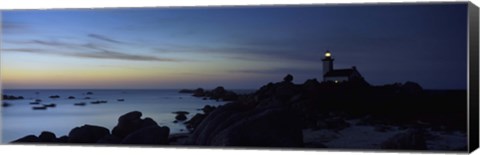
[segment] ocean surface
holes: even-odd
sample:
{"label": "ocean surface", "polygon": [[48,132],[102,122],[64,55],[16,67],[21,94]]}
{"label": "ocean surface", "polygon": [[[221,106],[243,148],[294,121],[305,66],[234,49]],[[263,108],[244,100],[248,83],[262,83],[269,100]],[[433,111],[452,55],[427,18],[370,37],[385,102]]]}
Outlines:
{"label": "ocean surface", "polygon": [[[111,131],[117,123],[119,117],[124,114],[133,111],[139,111],[143,113],[142,118],[149,117],[153,119],[161,126],[168,126],[172,133],[177,133],[188,132],[185,126],[182,122],[174,123],[176,114],[171,113],[177,111],[187,111],[191,113],[186,116],[190,119],[197,113],[202,113],[200,109],[207,105],[217,106],[227,103],[222,101],[208,100],[191,96],[191,94],[178,93],[179,90],[2,90],[3,94],[7,95],[22,96],[26,99],[20,100],[3,100],[12,106],[1,108],[1,119],[2,143],[8,143],[19,138],[32,134],[37,136],[43,131],[51,131],[58,137],[68,134],[71,129],[87,124],[102,126],[107,128]],[[42,99],[41,104],[47,104],[54,103],[57,107],[49,108],[45,110],[33,110],[32,107],[37,106],[29,104],[36,99]],[[94,104],[90,103],[99,100],[106,100],[108,103]],[[75,106],[74,103],[85,102],[86,106]],[[53,99],[48,97],[57,95],[61,98]],[[69,96],[74,96],[76,99],[68,99]],[[241,92],[249,92],[245,90],[238,90]],[[93,92],[89,96],[86,92]],[[118,99],[124,99],[124,101],[118,101]]]}

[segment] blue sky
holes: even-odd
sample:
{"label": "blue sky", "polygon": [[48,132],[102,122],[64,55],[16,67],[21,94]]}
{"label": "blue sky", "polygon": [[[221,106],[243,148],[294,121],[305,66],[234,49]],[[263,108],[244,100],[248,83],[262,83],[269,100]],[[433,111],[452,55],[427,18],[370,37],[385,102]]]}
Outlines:
{"label": "blue sky", "polygon": [[354,65],[370,84],[378,85],[399,82],[412,81],[420,83],[423,87],[433,89],[466,89],[467,61],[467,7],[466,3],[430,4],[408,5],[372,5],[276,6],[169,8],[101,9],[16,10],[2,11],[2,82],[4,88],[185,88],[205,87],[209,88],[222,85],[228,88],[257,88],[266,83],[279,81],[288,73],[294,75],[296,83],[302,83],[308,79],[314,78],[321,79],[323,53],[327,50],[331,51],[335,59],[335,68],[348,68]]}

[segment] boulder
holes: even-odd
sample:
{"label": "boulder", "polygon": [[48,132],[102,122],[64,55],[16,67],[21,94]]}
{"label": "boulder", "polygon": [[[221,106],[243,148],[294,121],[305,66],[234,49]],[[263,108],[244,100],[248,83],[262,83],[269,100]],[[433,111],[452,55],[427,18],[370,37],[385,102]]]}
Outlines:
{"label": "boulder", "polygon": [[19,139],[13,141],[10,143],[25,143],[36,142],[40,142],[40,140],[37,136],[33,135],[29,135],[24,137],[23,137]]}
{"label": "boulder", "polygon": [[216,109],[216,107],[208,105],[205,105],[202,109],[202,112],[203,110],[204,114],[208,114],[214,110]]}
{"label": "boulder", "polygon": [[233,101],[238,99],[238,95],[235,93],[231,91],[228,91],[224,93],[221,97],[222,100],[225,101]]}
{"label": "boulder", "polygon": [[71,143],[95,143],[101,138],[109,134],[109,130],[106,128],[98,126],[88,125],[88,124],[81,127],[77,127],[71,130],[68,136],[68,142]]}
{"label": "boulder", "polygon": [[146,127],[154,125],[158,125],[154,120],[148,117],[146,117],[146,118],[142,120],[142,124],[140,128]]}
{"label": "boulder", "polygon": [[184,113],[180,113],[176,115],[175,119],[179,121],[183,121],[187,119],[186,115]]}
{"label": "boulder", "polygon": [[185,122],[187,129],[191,130],[191,131],[195,129],[202,121],[206,116],[206,114],[197,114],[195,115],[189,120]]}
{"label": "boulder", "polygon": [[401,86],[401,91],[406,94],[415,95],[419,95],[423,92],[423,88],[417,83],[409,81],[408,81]]}
{"label": "boulder", "polygon": [[205,92],[204,89],[200,88],[198,88],[194,91],[193,96],[197,97],[201,97],[205,96]]}
{"label": "boulder", "polygon": [[121,139],[125,138],[128,135],[140,129],[151,126],[158,126],[158,125],[153,119],[149,118],[141,119],[142,113],[138,111],[133,111],[119,117],[117,125],[113,128],[112,132],[112,136],[113,135]]}
{"label": "boulder", "polygon": [[289,74],[285,76],[283,80],[285,81],[283,82],[286,82],[291,83],[293,80],[293,76]]}
{"label": "boulder", "polygon": [[383,149],[404,150],[423,150],[427,149],[425,131],[420,129],[409,129],[404,133],[400,133],[386,140],[385,142],[381,143],[381,148]]}
{"label": "boulder", "polygon": [[289,109],[282,106],[258,108],[253,109],[237,103],[230,103],[220,107],[214,111],[201,122],[190,138],[189,143],[195,145],[224,146],[245,146],[268,147],[302,147],[303,145],[302,125],[300,123],[300,118]]}
{"label": "boulder", "polygon": [[47,131],[44,131],[39,135],[38,139],[39,137],[40,142],[45,142],[49,143],[58,142],[55,134],[51,132]]}
{"label": "boulder", "polygon": [[119,117],[117,125],[113,128],[112,133],[112,135],[114,135],[120,138],[123,138],[127,136],[127,135],[141,127],[142,123],[142,118],[141,120],[142,113],[138,111],[133,111]]}
{"label": "boulder", "polygon": [[170,131],[169,127],[151,126],[150,127],[146,127],[138,130],[130,134],[124,138],[121,142],[123,144],[139,144],[158,145],[164,145],[168,144],[169,139],[168,138]]}

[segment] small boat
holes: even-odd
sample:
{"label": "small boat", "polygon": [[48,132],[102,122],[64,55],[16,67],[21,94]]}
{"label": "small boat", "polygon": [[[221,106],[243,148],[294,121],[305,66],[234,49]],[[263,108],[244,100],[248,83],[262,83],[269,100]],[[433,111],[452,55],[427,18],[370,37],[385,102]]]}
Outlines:
{"label": "small boat", "polygon": [[85,102],[82,102],[78,103],[74,103],[75,106],[85,106],[87,104]]}
{"label": "small boat", "polygon": [[88,92],[85,94],[89,95],[93,95],[93,93],[92,92]]}
{"label": "small boat", "polygon": [[68,99],[75,99],[75,97],[73,96],[69,96]]}
{"label": "small boat", "polygon": [[122,102],[126,100],[123,99],[117,99],[117,101]]}
{"label": "small boat", "polygon": [[35,102],[41,102],[43,100],[39,99],[35,99]]}
{"label": "small boat", "polygon": [[92,99],[90,97],[86,97],[83,99]]}
{"label": "small boat", "polygon": [[56,107],[56,104],[54,103],[50,103],[52,104],[45,104],[42,106],[47,107]]}
{"label": "small boat", "polygon": [[44,106],[35,106],[31,108],[34,110],[45,110],[48,108]]}

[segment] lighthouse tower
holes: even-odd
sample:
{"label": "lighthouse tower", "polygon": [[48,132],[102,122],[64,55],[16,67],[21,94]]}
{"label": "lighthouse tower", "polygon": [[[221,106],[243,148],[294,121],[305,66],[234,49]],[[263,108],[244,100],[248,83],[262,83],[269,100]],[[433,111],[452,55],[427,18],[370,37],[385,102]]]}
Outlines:
{"label": "lighthouse tower", "polygon": [[331,51],[326,50],[328,51],[326,51],[324,56],[326,56],[322,59],[323,63],[323,73],[322,77],[324,77],[325,74],[328,73],[328,72],[333,70],[333,63],[334,59],[330,56],[332,56],[330,52]]}

